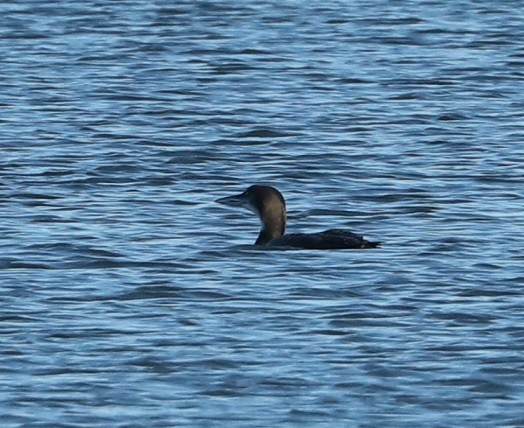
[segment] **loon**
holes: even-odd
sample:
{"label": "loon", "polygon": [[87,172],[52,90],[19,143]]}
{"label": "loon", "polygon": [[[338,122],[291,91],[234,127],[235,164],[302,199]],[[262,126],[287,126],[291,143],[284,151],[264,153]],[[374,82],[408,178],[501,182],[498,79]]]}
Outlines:
{"label": "loon", "polygon": [[217,203],[233,207],[243,207],[257,214],[261,220],[262,226],[258,238],[254,244],[258,246],[295,248],[300,249],[352,249],[377,248],[381,243],[368,241],[361,236],[346,230],[332,229],[323,232],[308,234],[302,233],[285,235],[286,217],[285,201],[281,193],[273,187],[260,185],[252,185],[241,194],[217,199]]}

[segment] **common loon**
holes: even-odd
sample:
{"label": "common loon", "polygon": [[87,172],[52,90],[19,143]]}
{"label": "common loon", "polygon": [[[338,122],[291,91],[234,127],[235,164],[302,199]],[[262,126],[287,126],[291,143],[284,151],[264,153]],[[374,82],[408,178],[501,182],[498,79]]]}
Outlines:
{"label": "common loon", "polygon": [[350,249],[373,248],[378,247],[381,243],[368,241],[361,236],[345,230],[333,229],[322,232],[310,234],[301,233],[284,235],[286,223],[286,211],[284,198],[278,190],[270,186],[252,185],[242,193],[238,195],[217,199],[216,202],[229,206],[246,208],[259,216],[262,226],[255,245],[275,247],[287,247],[305,249]]}

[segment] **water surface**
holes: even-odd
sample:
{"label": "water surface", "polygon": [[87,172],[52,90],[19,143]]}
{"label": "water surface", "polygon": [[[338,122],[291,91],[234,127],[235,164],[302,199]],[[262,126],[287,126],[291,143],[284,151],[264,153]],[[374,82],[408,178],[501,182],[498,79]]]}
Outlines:
{"label": "water surface", "polygon": [[[0,389],[2,426],[429,426],[524,426],[523,165],[523,11],[521,2],[446,2],[326,1],[316,5],[302,2],[89,1],[37,3],[29,1],[4,1],[0,6],[0,246]],[[369,251],[262,251],[252,246],[260,227],[254,215],[214,204],[214,199],[239,192],[254,182],[275,185],[287,199],[290,232],[347,228],[384,243],[382,249]]]}

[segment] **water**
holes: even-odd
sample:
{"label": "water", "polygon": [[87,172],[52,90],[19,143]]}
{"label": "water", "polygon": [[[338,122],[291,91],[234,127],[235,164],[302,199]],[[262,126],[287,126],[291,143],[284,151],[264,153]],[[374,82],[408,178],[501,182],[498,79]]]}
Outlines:
{"label": "water", "polygon": [[[87,1],[26,2],[4,1],[0,6],[0,246],[0,381],[2,426],[399,426],[523,427],[524,423],[523,147],[523,10],[521,1],[323,2]],[[261,251],[252,247],[259,227],[256,217],[215,204],[214,199],[239,192],[256,181],[272,184],[283,192],[289,208],[289,232],[344,227],[384,242],[383,249],[367,251]]]}

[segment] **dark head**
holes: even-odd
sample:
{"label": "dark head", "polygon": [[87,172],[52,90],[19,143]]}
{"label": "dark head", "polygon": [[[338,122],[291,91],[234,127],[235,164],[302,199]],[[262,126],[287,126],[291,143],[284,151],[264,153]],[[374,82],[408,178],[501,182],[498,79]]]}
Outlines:
{"label": "dark head", "polygon": [[257,214],[261,220],[262,226],[259,236],[255,244],[258,245],[266,245],[270,240],[284,235],[286,220],[286,211],[284,198],[280,192],[274,188],[269,186],[253,185],[242,193],[238,195],[218,199],[216,202],[229,206],[236,207],[243,207]]}

